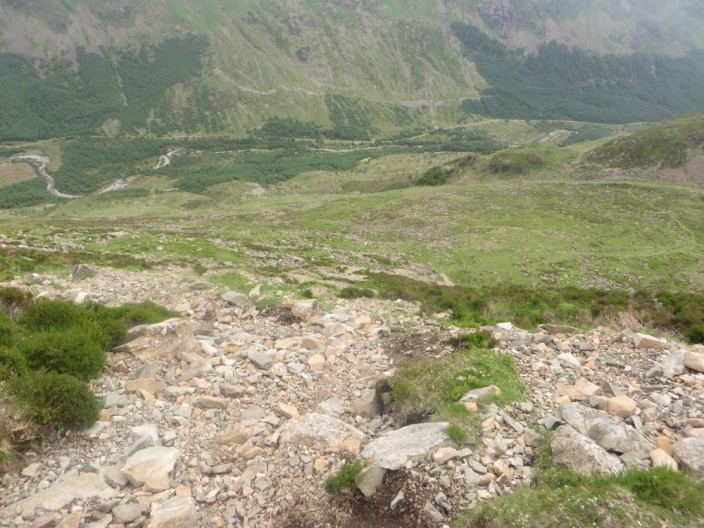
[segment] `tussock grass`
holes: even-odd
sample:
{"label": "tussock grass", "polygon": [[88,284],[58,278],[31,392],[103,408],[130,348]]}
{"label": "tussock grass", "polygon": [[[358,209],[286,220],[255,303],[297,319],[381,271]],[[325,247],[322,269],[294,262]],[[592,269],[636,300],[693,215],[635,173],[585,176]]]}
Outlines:
{"label": "tussock grass", "polygon": [[473,389],[494,385],[501,389],[501,394],[484,398],[481,403],[493,403],[502,406],[520,398],[524,391],[524,387],[520,380],[512,357],[492,350],[477,348],[465,348],[438,358],[426,358],[402,364],[392,382],[392,410],[401,423],[415,423],[428,420],[449,421],[451,429],[451,438],[459,443],[466,441],[468,437],[477,435],[478,415],[467,410],[465,406],[457,401],[466,393]]}
{"label": "tussock grass", "polygon": [[553,463],[549,447],[545,447],[536,458],[533,486],[520,488],[511,495],[482,503],[454,524],[459,528],[560,528],[567,525],[576,528],[629,528],[633,526],[656,527],[699,527],[704,519],[704,502],[700,501],[704,493],[704,483],[696,481],[686,474],[661,467],[644,470],[630,470],[614,475],[598,475],[587,477]]}
{"label": "tussock grass", "polygon": [[449,311],[454,324],[465,326],[487,325],[509,320],[520,327],[534,329],[538,324],[549,323],[569,324],[580,327],[627,322],[630,327],[635,320],[639,325],[649,326],[665,331],[678,333],[693,343],[704,342],[704,293],[677,294],[671,293],[649,294],[645,292],[630,293],[620,290],[605,290],[570,287],[554,287],[532,288],[516,285],[498,285],[491,287],[475,288],[460,286],[444,286],[426,283],[401,276],[382,273],[371,273],[368,280],[345,290],[348,295],[372,289],[382,298],[419,301],[425,311],[431,313]]}

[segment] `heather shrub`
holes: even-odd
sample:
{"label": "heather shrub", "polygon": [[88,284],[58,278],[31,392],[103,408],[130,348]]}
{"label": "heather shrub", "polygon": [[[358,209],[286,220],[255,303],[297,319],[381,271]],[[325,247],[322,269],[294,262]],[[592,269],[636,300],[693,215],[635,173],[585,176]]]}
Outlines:
{"label": "heather shrub", "polygon": [[80,327],[61,331],[46,331],[33,334],[24,339],[18,346],[24,354],[30,367],[36,369],[43,369],[59,373],[72,375],[83,380],[91,379],[98,375],[105,365],[106,357],[100,344],[91,333],[85,333]]}
{"label": "heather shrub", "polygon": [[88,384],[72,376],[53,372],[37,371],[12,381],[12,389],[20,404],[32,419],[42,424],[55,426],[64,429],[84,429],[93,425],[96,421],[102,406],[100,400],[92,393]]}

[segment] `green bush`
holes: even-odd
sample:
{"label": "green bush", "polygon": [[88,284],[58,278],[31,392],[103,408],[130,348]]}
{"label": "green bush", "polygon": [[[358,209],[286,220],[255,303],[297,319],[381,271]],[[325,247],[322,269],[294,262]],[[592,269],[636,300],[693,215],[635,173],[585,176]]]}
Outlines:
{"label": "green bush", "polygon": [[426,186],[438,186],[447,182],[450,176],[449,171],[435,165],[423,173],[416,182],[417,185]]}
{"label": "green bush", "polygon": [[122,321],[130,328],[137,325],[157,323],[170,318],[179,316],[176,312],[169,310],[150,301],[146,301],[141,303],[127,303],[115,308],[107,308],[115,319]]}
{"label": "green bush", "polygon": [[38,332],[28,337],[20,343],[20,349],[24,354],[30,367],[36,369],[46,369],[54,372],[72,375],[83,380],[87,380],[97,376],[104,367],[106,362],[106,358],[101,346],[94,337],[80,329],[71,329],[64,331],[56,331]]}
{"label": "green bush", "polygon": [[685,338],[691,343],[695,344],[700,343],[704,344],[704,324],[699,324],[694,326],[687,330],[684,334]]}
{"label": "green bush", "polygon": [[48,300],[41,300],[26,309],[20,319],[20,323],[29,330],[37,332],[52,330],[63,330],[81,325],[91,325],[93,321],[90,313],[84,309],[72,303],[60,301]]}
{"label": "green bush", "polygon": [[72,376],[52,372],[38,371],[14,380],[11,387],[21,405],[31,418],[43,424],[56,426],[65,429],[84,429],[93,425],[97,420],[102,404],[100,400],[94,396],[87,384]]}
{"label": "green bush", "polygon": [[15,349],[3,346],[0,346],[0,381],[24,375],[27,371],[27,362],[25,356],[20,352]]}
{"label": "green bush", "polygon": [[324,484],[325,490],[330,493],[356,489],[355,479],[360,474],[364,467],[364,463],[360,462],[350,464],[348,463],[343,464],[337,472],[337,473],[327,478]]}

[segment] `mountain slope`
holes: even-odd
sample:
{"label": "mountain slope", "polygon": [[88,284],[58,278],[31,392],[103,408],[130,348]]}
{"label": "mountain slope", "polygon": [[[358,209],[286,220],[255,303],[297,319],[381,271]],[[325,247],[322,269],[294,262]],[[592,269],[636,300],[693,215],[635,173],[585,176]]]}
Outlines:
{"label": "mountain slope", "polygon": [[[695,0],[683,0],[663,6],[650,0],[612,2],[601,0],[583,2],[480,0],[377,0],[361,3],[342,0],[273,0],[265,3],[251,0],[204,0],[196,3],[172,0],[101,2],[97,0],[4,0],[0,5],[0,75],[5,99],[0,139],[30,139],[80,133],[240,133],[259,126],[274,117],[291,117],[330,129],[332,137],[359,139],[403,129],[458,122],[468,116],[459,103],[498,82],[477,70],[477,58],[461,46],[452,30],[453,23],[468,24],[499,40],[510,49],[520,46],[533,53],[550,40],[600,52],[656,51],[679,57],[704,44],[704,11]],[[619,120],[638,120],[639,116],[629,114]],[[691,110],[677,107],[666,112]]]}

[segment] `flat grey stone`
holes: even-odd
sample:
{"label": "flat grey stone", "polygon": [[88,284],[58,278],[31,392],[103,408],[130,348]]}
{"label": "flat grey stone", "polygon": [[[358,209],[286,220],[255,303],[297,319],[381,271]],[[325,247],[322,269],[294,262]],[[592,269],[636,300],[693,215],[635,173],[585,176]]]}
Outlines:
{"label": "flat grey stone", "polygon": [[248,296],[242,293],[234,291],[229,291],[222,294],[221,297],[222,300],[232,305],[239,307],[246,307],[251,302]]}
{"label": "flat grey stone", "polygon": [[194,528],[198,527],[196,517],[195,501],[192,496],[181,495],[173,498],[162,504],[153,503],[152,507],[151,518],[149,528]]}
{"label": "flat grey stone", "polygon": [[248,352],[248,357],[249,361],[257,367],[263,370],[267,370],[272,367],[275,363],[276,353],[268,351],[262,351],[253,349]]}
{"label": "flat grey stone", "polygon": [[113,508],[111,513],[112,513],[114,522],[120,524],[127,524],[135,520],[141,515],[143,510],[141,505],[137,503],[128,503],[126,504],[121,504]]}
{"label": "flat grey stone", "polygon": [[115,490],[109,486],[101,476],[95,473],[80,473],[70,472],[62,477],[55,483],[48,488],[39,492],[34,495],[0,510],[0,518],[4,519],[13,518],[19,515],[29,516],[38,508],[50,511],[58,511],[75,500],[80,499],[98,498],[105,500],[113,498],[116,494]]}
{"label": "flat grey stone", "polygon": [[391,470],[397,470],[403,468],[409,460],[426,455],[432,450],[447,444],[449,440],[444,430],[448,426],[448,422],[432,422],[412,425],[386,433],[369,443],[361,453],[361,457],[380,467]]}
{"label": "flat grey stone", "polygon": [[151,447],[140,451],[129,457],[122,469],[123,473],[134,486],[140,486],[145,485],[153,491],[162,491],[169,487],[169,477],[182,453],[178,449],[165,447]]}

